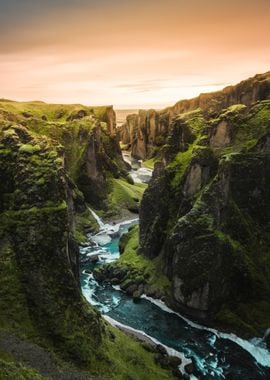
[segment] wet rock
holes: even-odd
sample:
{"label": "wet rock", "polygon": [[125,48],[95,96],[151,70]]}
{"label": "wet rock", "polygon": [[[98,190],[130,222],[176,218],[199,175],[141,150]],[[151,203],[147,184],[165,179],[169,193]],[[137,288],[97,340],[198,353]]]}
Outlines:
{"label": "wet rock", "polygon": [[137,288],[137,285],[135,284],[133,284],[131,285],[126,288],[126,292],[128,295],[132,295],[136,292]]}
{"label": "wet rock", "polygon": [[191,363],[190,363],[186,365],[185,364],[184,370],[185,368],[186,373],[190,375],[194,373],[195,369],[195,367],[192,361]]}
{"label": "wet rock", "polygon": [[190,376],[187,374],[181,374],[180,379],[183,380],[190,380]]}
{"label": "wet rock", "polygon": [[92,255],[87,258],[89,258],[89,262],[92,263],[97,263],[99,260],[99,254],[94,254],[96,255]]}
{"label": "wet rock", "polygon": [[162,355],[168,355],[167,352],[166,348],[163,346],[159,344],[156,346],[156,348],[157,352],[161,354]]}
{"label": "wet rock", "polygon": [[117,278],[112,278],[110,281],[111,284],[114,285],[118,285],[119,283],[119,279]]}
{"label": "wet rock", "polygon": [[169,356],[170,364],[171,366],[176,367],[180,366],[182,362],[181,358],[173,356]]}
{"label": "wet rock", "polygon": [[[125,282],[120,283],[120,288],[125,291],[127,290],[127,288],[133,285],[134,285],[132,280],[128,279],[124,281]],[[133,291],[137,290],[135,289],[135,287]]]}

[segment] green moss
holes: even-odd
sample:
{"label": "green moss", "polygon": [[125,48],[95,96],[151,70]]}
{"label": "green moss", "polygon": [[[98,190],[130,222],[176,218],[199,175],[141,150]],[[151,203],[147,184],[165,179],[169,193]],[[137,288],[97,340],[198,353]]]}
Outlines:
{"label": "green moss", "polygon": [[76,218],[75,238],[77,242],[77,243],[86,242],[88,239],[86,235],[86,230],[90,231],[91,229],[92,233],[97,233],[99,229],[99,227],[96,221],[88,209],[85,212],[81,213],[77,213]]}
{"label": "green moss", "polygon": [[35,328],[33,327],[31,318],[28,313],[27,300],[20,279],[20,270],[15,259],[15,253],[8,241],[2,241],[0,244],[0,308],[0,325],[2,329],[7,329],[18,332],[31,335],[35,333]]}
{"label": "green moss", "polygon": [[5,149],[0,149],[0,154],[3,155],[11,155],[12,154],[12,150],[9,148]]}
{"label": "green moss", "polygon": [[176,173],[175,174],[172,181],[172,186],[173,188],[177,188],[181,182],[184,175],[191,162],[193,150],[193,145],[190,145],[187,151],[183,152],[179,152],[176,156],[174,160],[168,167],[170,169],[174,169],[172,170]]}
{"label": "green moss", "polygon": [[41,149],[39,145],[35,145],[26,144],[22,145],[21,146],[19,149],[19,152],[24,153],[28,153],[32,154],[40,151]]}
{"label": "green moss", "polygon": [[128,150],[129,146],[130,145],[126,144],[120,143],[120,146],[121,150]]}
{"label": "green moss", "polygon": [[148,185],[142,184],[129,184],[126,180],[122,179],[111,179],[111,191],[109,197],[109,202],[113,207],[122,208],[132,209],[138,207],[141,200],[144,192],[147,186]]}
{"label": "green moss", "polygon": [[218,313],[215,318],[217,322],[224,326],[224,324],[227,328],[231,328],[234,331],[238,333],[239,332],[242,334],[243,331],[245,331],[252,335],[257,335],[257,333],[255,329],[250,325],[246,322],[233,311],[229,309],[223,307]]}
{"label": "green moss", "polygon": [[101,361],[96,363],[99,373],[104,379],[127,380],[140,380],[171,379],[173,378],[172,373],[156,365],[155,360],[155,354],[146,351],[141,344],[129,338],[119,330],[108,326],[107,330],[110,335],[113,334],[114,339],[107,339],[104,346],[104,349],[108,358],[108,364],[104,367]]}
{"label": "green moss", "polygon": [[241,249],[243,248],[239,241],[232,239],[232,237],[225,233],[221,231],[215,230],[214,232],[217,237],[221,240],[228,243],[235,249]]}
{"label": "green moss", "polygon": [[229,107],[221,113],[217,119],[210,121],[215,124],[225,119],[231,126],[232,132],[232,141],[229,147],[218,149],[217,153],[226,155],[248,150],[252,149],[257,143],[260,138],[270,131],[270,101],[262,101],[253,106],[249,111],[246,106],[240,104]]}
{"label": "green moss", "polygon": [[20,364],[10,363],[8,363],[0,359],[0,379],[3,380],[48,380],[48,378],[42,376],[34,370],[30,368],[25,367]]}
{"label": "green moss", "polygon": [[71,114],[83,110],[87,112],[87,114],[92,114],[99,118],[104,119],[108,106],[97,107],[85,106],[78,104],[49,104],[42,102],[37,101],[33,102],[0,101],[0,111],[2,110],[22,117],[27,114],[27,119],[35,118],[43,120],[43,118],[50,122],[56,121],[64,123]]}
{"label": "green moss", "polygon": [[155,288],[155,290],[161,290],[169,295],[171,284],[168,278],[163,274],[161,270],[162,266],[162,261],[160,257],[153,260],[147,259],[143,255],[139,253],[139,245],[138,226],[135,226],[129,233],[128,240],[123,253],[119,259],[116,263],[117,266],[130,266],[134,273],[140,273],[147,280],[147,284]]}
{"label": "green moss", "polygon": [[198,109],[188,112],[180,114],[176,119],[177,120],[184,121],[188,126],[193,134],[198,135],[196,134],[200,133],[205,123],[204,117],[203,116],[202,111],[199,107]]}
{"label": "green moss", "polygon": [[263,335],[265,331],[269,328],[270,322],[270,303],[266,301],[262,301],[243,304],[245,303],[240,303],[232,305],[227,305],[222,308],[216,316],[216,320],[227,327],[231,328],[234,332],[242,334],[244,330],[248,335],[253,336],[259,336]]}
{"label": "green moss", "polygon": [[[114,339],[110,339],[112,329],[106,326],[99,313],[87,303],[81,295],[77,280],[77,252],[72,237],[72,226],[70,221],[73,210],[70,206],[71,200],[66,196],[70,192],[79,202],[84,199],[63,170],[61,157],[64,152],[69,172],[75,179],[81,167],[81,163],[95,123],[90,116],[79,120],[69,121],[71,114],[83,108],[89,113],[105,119],[107,115],[107,106],[96,110],[80,106],[50,105],[40,102],[23,103],[11,102],[0,102],[0,113],[2,118],[2,111],[9,112],[18,125],[22,120],[27,127],[17,125],[5,131],[0,131],[2,145],[0,150],[11,149],[1,157],[0,208],[0,324],[2,329],[39,345],[49,351],[64,363],[71,363],[77,368],[83,368],[90,376],[105,379],[171,379],[171,373],[158,367],[155,363],[153,354],[148,353],[138,344],[116,330]],[[34,370],[6,362],[13,360],[4,353],[0,352],[0,379],[42,379]],[[133,202],[138,203],[146,186],[140,185],[131,185],[120,179],[112,184],[113,190],[112,202]],[[86,213],[78,214],[76,238],[82,240],[85,225],[92,226],[91,217]],[[101,174],[106,174],[105,170],[109,170],[112,159],[102,143],[100,149],[96,154],[102,164]],[[111,148],[114,142],[106,133],[106,124],[102,123],[101,136]],[[119,147],[115,143],[115,151]]]}
{"label": "green moss", "polygon": [[145,161],[143,161],[143,166],[145,166],[145,167],[150,169],[154,169],[154,167],[156,160],[155,158],[150,158],[152,159],[149,159]]}
{"label": "green moss", "polygon": [[94,107],[93,110],[95,116],[99,119],[103,121],[107,121],[105,120],[106,116],[106,113],[108,109],[108,106],[97,106],[99,107]]}

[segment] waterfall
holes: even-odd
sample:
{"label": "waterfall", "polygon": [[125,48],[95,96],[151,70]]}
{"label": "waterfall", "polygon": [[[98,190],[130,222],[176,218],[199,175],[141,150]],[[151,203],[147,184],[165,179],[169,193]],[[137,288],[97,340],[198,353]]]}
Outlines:
{"label": "waterfall", "polygon": [[106,225],[102,222],[101,218],[89,207],[88,208],[88,209],[93,216],[97,222],[100,228],[100,229],[104,229]]}

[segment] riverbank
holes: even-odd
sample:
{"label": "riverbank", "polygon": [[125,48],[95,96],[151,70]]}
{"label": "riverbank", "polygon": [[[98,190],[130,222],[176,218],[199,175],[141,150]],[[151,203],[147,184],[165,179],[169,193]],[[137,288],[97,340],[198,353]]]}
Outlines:
{"label": "riverbank", "polygon": [[129,228],[127,220],[120,229],[120,235],[101,247],[106,252],[101,263],[89,265],[89,274],[85,273],[81,275],[82,287],[83,292],[89,302],[96,306],[102,313],[106,319],[110,318],[114,325],[119,324],[124,332],[136,339],[142,340],[142,344],[148,344],[149,340],[168,347],[180,353],[181,357],[193,362],[195,370],[195,376],[199,378],[203,375],[208,379],[223,379],[230,374],[240,374],[237,378],[244,378],[248,380],[268,380],[270,373],[267,351],[257,343],[245,341],[231,334],[226,334],[200,325],[176,313],[158,300],[143,296],[136,304],[128,294],[109,284],[103,284],[96,281],[92,276],[93,268],[119,259],[119,239],[122,234],[126,233]]}
{"label": "riverbank", "polygon": [[127,335],[136,340],[143,343],[144,347],[149,351],[154,352],[160,355],[161,365],[162,363],[162,358],[167,357],[167,364],[179,370],[176,372],[179,372],[177,378],[184,379],[183,375],[189,371],[190,376],[190,380],[197,378],[190,373],[193,366],[192,360],[188,359],[183,355],[179,352],[163,344],[152,337],[148,335],[144,332],[133,328],[123,324],[115,320],[107,315],[103,315],[103,318],[112,326],[116,327]]}

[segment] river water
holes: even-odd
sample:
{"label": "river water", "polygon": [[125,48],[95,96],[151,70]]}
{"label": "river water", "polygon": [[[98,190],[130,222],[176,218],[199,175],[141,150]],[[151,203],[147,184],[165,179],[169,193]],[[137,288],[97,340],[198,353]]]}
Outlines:
{"label": "river water", "polygon": [[[223,333],[200,325],[174,312],[168,308],[162,302],[144,297],[138,302],[134,303],[132,298],[128,296],[117,287],[99,284],[94,279],[91,272],[95,267],[119,259],[118,245],[120,236],[128,231],[129,227],[138,223],[138,218],[115,225],[104,224],[96,215],[100,228],[99,234],[91,237],[92,243],[85,247],[81,247],[81,287],[85,298],[103,314],[125,325],[141,331],[154,338],[163,344],[176,350],[181,353],[187,358],[192,359],[196,368],[195,375],[197,379],[209,380],[213,379],[246,380],[270,380],[270,352],[259,338],[247,341],[230,334]],[[95,263],[90,261],[95,256]]]}

